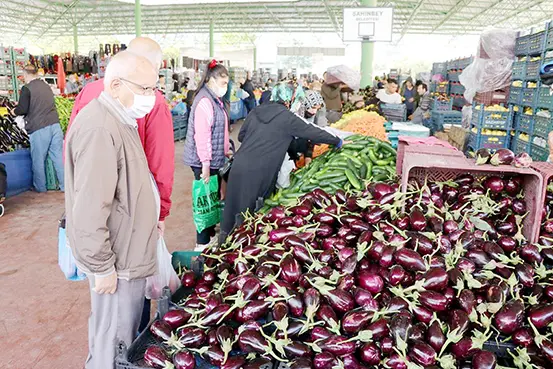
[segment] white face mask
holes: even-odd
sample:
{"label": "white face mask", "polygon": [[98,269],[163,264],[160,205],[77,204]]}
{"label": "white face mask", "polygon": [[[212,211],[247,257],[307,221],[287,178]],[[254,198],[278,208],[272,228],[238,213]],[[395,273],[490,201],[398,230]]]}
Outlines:
{"label": "white face mask", "polygon": [[123,85],[125,85],[133,95],[134,99],[132,106],[128,108],[124,107],[127,113],[132,119],[140,119],[144,117],[151,112],[155,104],[156,96],[154,95],[149,96],[136,94],[128,87],[124,81],[121,81]]}
{"label": "white face mask", "polygon": [[208,86],[213,93],[218,97],[220,98],[224,96],[227,92],[227,87],[220,87],[219,84],[218,86],[214,80],[210,80],[212,81],[208,82]]}

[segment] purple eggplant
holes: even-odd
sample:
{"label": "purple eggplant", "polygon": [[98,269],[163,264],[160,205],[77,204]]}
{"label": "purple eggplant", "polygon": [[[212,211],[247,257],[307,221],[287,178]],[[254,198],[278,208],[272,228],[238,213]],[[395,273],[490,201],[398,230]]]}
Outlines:
{"label": "purple eggplant", "polygon": [[290,369],[312,369],[312,362],[310,358],[302,357],[301,357],[291,362],[290,367]]}
{"label": "purple eggplant", "polygon": [[519,346],[526,347],[530,346],[534,341],[532,333],[529,328],[521,328],[514,333],[511,338],[512,338],[513,342],[514,343]]}
{"label": "purple eggplant", "polygon": [[353,353],[356,351],[356,343],[354,342],[348,341],[348,339],[342,336],[334,335],[317,343],[318,346],[324,351],[330,352],[332,354],[337,356],[341,356]]}
{"label": "purple eggplant", "polygon": [[213,345],[209,347],[209,349],[201,356],[206,360],[212,365],[220,367],[225,361],[225,354],[219,345]]}
{"label": "purple eggplant", "polygon": [[498,245],[507,253],[510,253],[516,249],[517,243],[512,237],[505,236],[501,236],[497,241]]}
{"label": "purple eggplant", "polygon": [[240,323],[244,323],[251,320],[257,320],[264,317],[268,314],[271,302],[262,300],[254,300],[256,301],[251,301],[245,306],[236,310],[234,317],[235,320]]}
{"label": "purple eggplant", "polygon": [[161,347],[157,346],[151,346],[146,349],[144,356],[144,360],[147,365],[153,368],[163,369],[166,368],[168,363],[170,363],[170,360],[165,351]]}
{"label": "purple eggplant", "polygon": [[496,356],[492,352],[481,350],[474,355],[472,359],[472,369],[495,369],[497,364]]}
{"label": "purple eggplant", "polygon": [[473,344],[471,339],[465,337],[456,343],[451,346],[451,351],[456,358],[460,360],[469,358],[473,356],[479,350],[473,348]]}
{"label": "purple eggplant", "polygon": [[388,359],[385,362],[385,367],[393,369],[407,369],[407,365],[401,357],[396,353],[390,355]]}
{"label": "purple eggplant", "polygon": [[500,177],[496,176],[489,176],[484,182],[484,187],[488,190],[493,194],[497,194],[502,192],[503,191],[505,187],[505,183],[504,182]]}
{"label": "purple eggplant", "polygon": [[296,234],[296,231],[288,228],[279,228],[269,232],[269,240],[275,243],[282,243],[286,237],[292,236]]}
{"label": "purple eggplant", "polygon": [[393,338],[397,341],[398,338],[400,338],[404,341],[407,342],[410,336],[411,332],[413,328],[412,321],[411,317],[405,314],[400,313],[393,316],[390,322],[390,331]]}
{"label": "purple eggplant", "polygon": [[381,359],[380,351],[377,346],[373,343],[368,343],[361,347],[359,351],[359,355],[362,361],[366,364],[370,366],[375,366],[379,364]]}
{"label": "purple eggplant", "polygon": [[372,311],[378,310],[379,306],[377,301],[373,298],[373,295],[369,292],[359,287],[355,289],[354,298],[357,305],[365,309],[366,310],[374,310]]}
{"label": "purple eggplant", "polygon": [[362,330],[370,321],[374,315],[374,313],[366,311],[354,311],[349,312],[345,314],[341,321],[342,327],[343,332],[347,334],[355,334]]}
{"label": "purple eggplant", "polygon": [[420,293],[420,301],[423,305],[432,310],[437,311],[443,311],[448,308],[448,304],[447,299],[443,294],[433,291],[424,291]]}
{"label": "purple eggplant", "polygon": [[336,313],[332,308],[330,305],[325,304],[321,304],[320,308],[318,310],[316,315],[317,319],[321,320],[325,322],[327,326],[331,327],[337,325],[338,323],[338,319]]}
{"label": "purple eggplant", "polygon": [[544,328],[552,322],[553,322],[553,304],[549,304],[532,311],[528,314],[528,316],[531,322],[535,327],[539,329]]}
{"label": "purple eggplant", "polygon": [[383,279],[379,275],[372,273],[368,271],[361,271],[358,275],[358,285],[362,288],[373,294],[380,293],[384,287],[384,283]]}
{"label": "purple eggplant", "polygon": [[417,252],[413,250],[405,248],[403,248],[396,251],[394,255],[395,260],[403,267],[408,270],[421,271],[426,271],[426,265],[421,255]]}
{"label": "purple eggplant", "polygon": [[495,315],[494,320],[495,325],[500,332],[504,334],[511,334],[520,329],[524,320],[525,311],[523,302],[519,300],[511,300],[504,305],[499,312]]}
{"label": "purple eggplant", "polygon": [[527,263],[524,263],[516,265],[515,270],[516,276],[517,276],[520,283],[524,286],[529,288],[534,286],[534,272],[535,274],[533,267]]}
{"label": "purple eggplant", "polygon": [[173,362],[175,369],[194,369],[196,365],[196,362],[193,354],[187,351],[179,351],[173,355]]}
{"label": "purple eggplant", "polygon": [[265,354],[268,350],[268,344],[265,338],[261,334],[260,332],[252,330],[248,330],[241,333],[238,339],[238,343],[242,351],[246,353],[258,353]]}
{"label": "purple eggplant", "polygon": [[186,347],[193,348],[197,348],[202,346],[207,339],[207,335],[203,329],[197,328],[184,328],[179,331],[179,342]]}
{"label": "purple eggplant", "polygon": [[281,270],[281,275],[282,279],[291,284],[296,283],[299,279],[301,275],[301,268],[297,259],[293,255],[288,255],[282,260],[280,264]]}
{"label": "purple eggplant", "polygon": [[449,331],[453,331],[457,329],[460,334],[466,332],[469,327],[470,322],[468,314],[462,310],[455,309],[451,311],[449,315]]}
{"label": "purple eggplant", "polygon": [[245,356],[243,355],[239,355],[237,356],[233,356],[228,358],[226,362],[222,365],[221,365],[220,369],[241,369],[244,365],[246,362]]}
{"label": "purple eggplant", "polygon": [[318,223],[325,224],[332,226],[335,222],[335,218],[331,214],[325,213],[317,213],[313,218],[314,222]]}
{"label": "purple eggplant", "polygon": [[173,310],[169,310],[163,317],[163,321],[169,324],[172,329],[176,329],[184,325],[188,322],[191,317],[191,314],[181,309],[177,309]]}
{"label": "purple eggplant", "polygon": [[515,196],[520,193],[522,186],[522,182],[520,177],[511,177],[505,180],[505,190],[509,196]]}
{"label": "purple eggplant", "polygon": [[520,249],[519,253],[522,258],[529,263],[535,264],[533,263],[539,264],[543,261],[543,257],[540,253],[540,249],[536,245],[532,244],[527,244]]}
{"label": "purple eggplant", "polygon": [[426,335],[426,341],[435,351],[439,352],[442,348],[446,341],[446,338],[444,334],[438,321],[433,321],[430,325],[427,330]]}
{"label": "purple eggplant", "polygon": [[325,294],[325,297],[334,310],[338,312],[345,313],[351,310],[355,307],[355,303],[353,297],[349,292],[337,288],[332,290]]}
{"label": "purple eggplant", "polygon": [[296,358],[303,357],[311,358],[312,354],[312,352],[311,348],[307,345],[303,343],[299,342],[292,342],[292,343],[285,346],[284,345],[284,350],[287,358],[292,359]]}
{"label": "purple eggplant", "polygon": [[338,365],[338,361],[334,355],[328,352],[322,352],[316,354],[313,360],[313,365],[314,369],[331,369],[337,365]]}
{"label": "purple eggplant", "polygon": [[435,350],[429,345],[421,341],[416,341],[411,347],[409,352],[409,356],[416,362],[426,367],[433,365],[436,361],[436,357],[437,355]]}
{"label": "purple eggplant", "polygon": [[287,301],[290,312],[291,315],[295,317],[300,317],[303,315],[305,308],[303,301],[300,296],[300,295],[290,290],[288,290],[288,294],[292,297]]}
{"label": "purple eggplant", "polygon": [[400,284],[403,280],[405,276],[405,272],[404,268],[400,265],[394,265],[390,268],[389,279],[389,284],[393,286],[396,286]]}
{"label": "purple eggplant", "polygon": [[311,332],[311,341],[316,341],[326,339],[332,336],[332,333],[325,328],[318,326],[316,328],[315,326]]}
{"label": "purple eggplant", "polygon": [[495,165],[493,166],[504,165],[510,165],[513,161],[515,159],[515,155],[514,154],[511,150],[507,149],[498,149],[492,156],[490,159],[490,164]]}
{"label": "purple eggplant", "polygon": [[489,150],[485,148],[480,148],[476,153],[475,157],[476,159],[476,165],[481,165],[488,164],[491,157],[492,156]]}
{"label": "purple eggplant", "polygon": [[171,339],[172,329],[171,325],[166,322],[162,320],[156,320],[151,324],[150,328],[150,332],[157,338],[164,341]]}
{"label": "purple eggplant", "polygon": [[331,226],[327,224],[321,223],[319,227],[317,228],[316,232],[316,236],[323,238],[324,238],[328,237],[332,235],[334,231],[332,227],[333,226]]}
{"label": "purple eggplant", "polygon": [[186,271],[181,277],[181,284],[185,287],[190,288],[195,287],[196,283],[196,276],[194,272],[192,271]]}
{"label": "purple eggplant", "polygon": [[420,209],[416,208],[411,211],[411,212],[409,216],[410,220],[410,226],[413,231],[421,232],[425,230],[427,226],[427,221],[424,215]]}
{"label": "purple eggplant", "polygon": [[218,321],[230,310],[231,306],[227,304],[221,304],[212,310],[203,317],[202,316],[201,322],[203,326],[213,326],[217,325]]}
{"label": "purple eggplant", "polygon": [[390,332],[390,328],[388,323],[388,319],[382,318],[370,324],[367,328],[367,330],[371,331],[372,334],[374,339],[377,340],[382,338],[388,336]]}
{"label": "purple eggplant", "polygon": [[413,313],[417,319],[417,320],[426,324],[430,324],[433,318],[433,311],[424,307],[420,306],[415,306],[413,309]]}
{"label": "purple eggplant", "polygon": [[445,269],[441,268],[430,268],[423,276],[424,282],[423,287],[428,290],[440,291],[444,290],[447,286],[449,277]]}

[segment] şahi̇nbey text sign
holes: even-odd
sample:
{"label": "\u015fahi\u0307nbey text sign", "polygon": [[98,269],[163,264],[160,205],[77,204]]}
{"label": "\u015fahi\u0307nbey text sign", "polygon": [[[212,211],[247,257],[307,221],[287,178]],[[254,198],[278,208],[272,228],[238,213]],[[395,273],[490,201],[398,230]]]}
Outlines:
{"label": "\u015fahi\u0307nbey text sign", "polygon": [[379,8],[374,7],[370,8],[344,8],[343,19],[343,42],[363,41],[380,42],[392,42],[393,16],[393,8]]}

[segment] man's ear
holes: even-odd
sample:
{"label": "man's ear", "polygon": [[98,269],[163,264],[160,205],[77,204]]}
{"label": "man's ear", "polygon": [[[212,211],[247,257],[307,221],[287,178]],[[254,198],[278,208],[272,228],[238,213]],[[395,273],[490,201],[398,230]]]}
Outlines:
{"label": "man's ear", "polygon": [[111,93],[114,98],[118,98],[119,96],[119,91],[121,87],[121,81],[118,79],[113,79],[110,84],[110,87]]}

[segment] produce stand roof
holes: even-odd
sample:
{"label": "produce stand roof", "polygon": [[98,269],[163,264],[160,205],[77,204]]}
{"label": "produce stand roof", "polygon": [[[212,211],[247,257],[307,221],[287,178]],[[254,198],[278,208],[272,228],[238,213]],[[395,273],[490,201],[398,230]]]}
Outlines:
{"label": "produce stand roof", "polygon": [[[290,32],[341,33],[342,8],[359,6],[360,1],[334,0],[296,0],[298,1],[220,3],[177,5],[142,5],[142,34],[153,34],[209,33],[209,24],[213,19],[215,32]],[[544,22],[553,15],[553,2],[542,0],[407,0],[378,1],[378,6],[394,6],[394,33],[401,36],[408,33],[429,34],[451,34],[478,33],[490,25],[514,29],[520,29]],[[134,11],[135,7],[132,1],[104,0],[0,0],[0,32],[12,39],[46,39],[72,35],[73,24],[77,24],[78,34],[94,36],[134,34],[135,28]]]}

